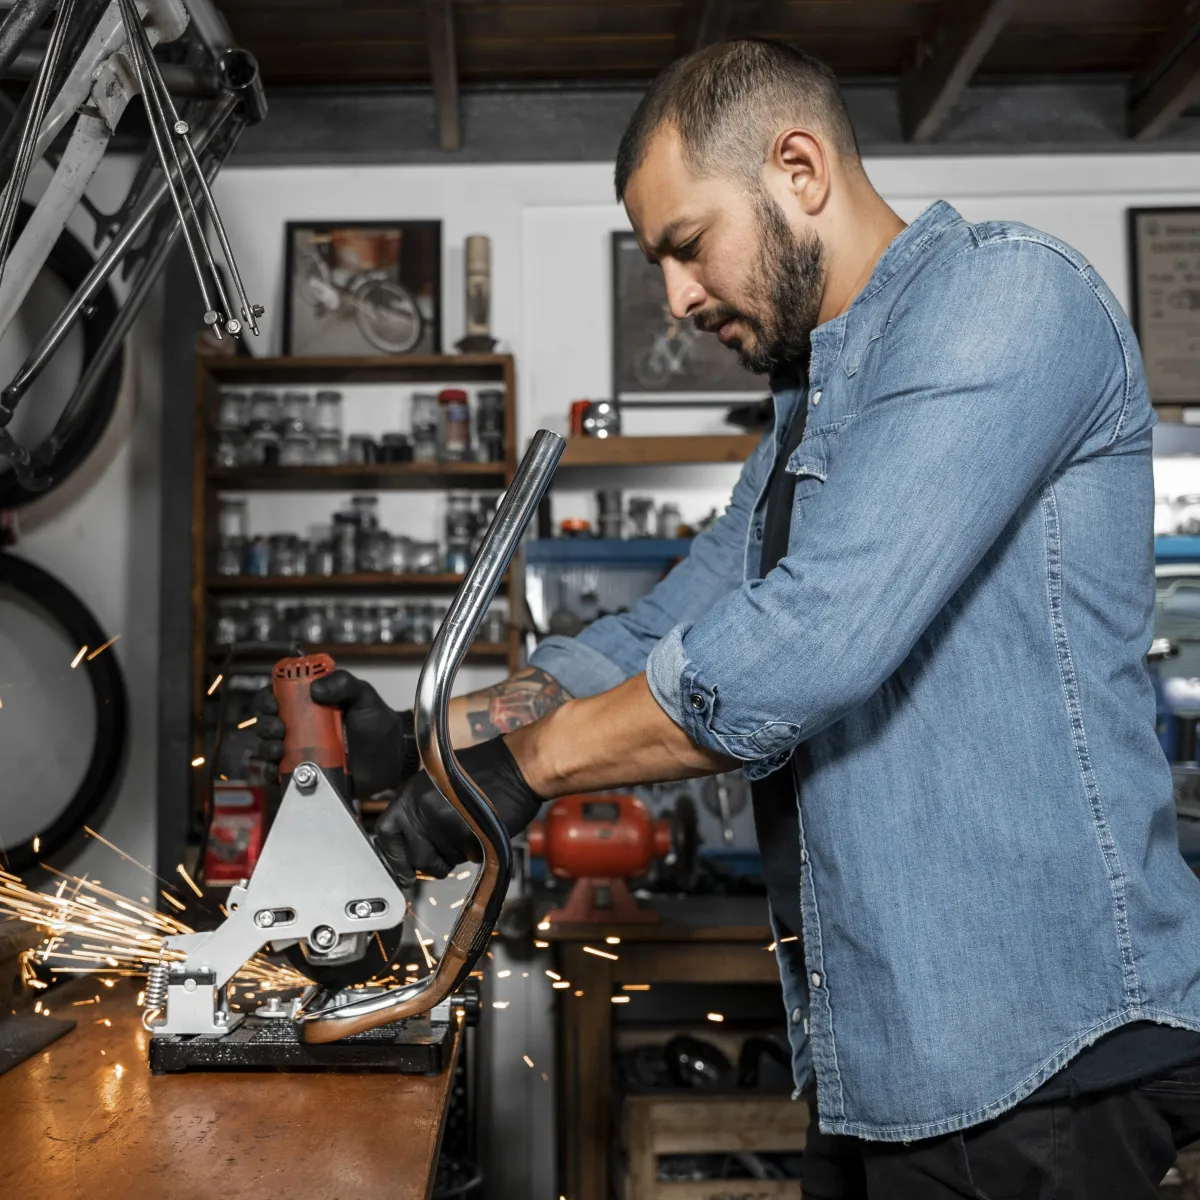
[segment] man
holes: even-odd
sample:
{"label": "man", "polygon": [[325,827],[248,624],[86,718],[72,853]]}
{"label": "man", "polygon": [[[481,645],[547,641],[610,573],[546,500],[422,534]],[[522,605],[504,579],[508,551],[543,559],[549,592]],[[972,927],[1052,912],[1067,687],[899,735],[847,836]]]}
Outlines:
{"label": "man", "polygon": [[[771,374],[776,426],[745,466],[726,513],[680,565],[630,613],[600,619],[574,639],[548,638],[513,680],[453,703],[454,737],[463,763],[515,833],[547,797],[743,768],[751,778],[775,928],[803,935],[778,947],[798,1089],[814,1086],[818,1119],[806,1155],[805,1197],[1152,1198],[1178,1147],[1200,1133],[1200,886],[1178,854],[1170,772],[1154,736],[1154,701],[1145,663],[1153,615],[1151,409],[1134,335],[1113,296],[1079,253],[1043,233],[1008,223],[969,224],[938,203],[907,228],[869,184],[834,77],[810,57],[768,42],[736,42],[710,48],[670,66],[648,90],[619,148],[615,182],[644,252],[662,266],[672,313],[716,334],[753,371]],[[380,819],[379,846],[400,875],[447,872],[472,848],[459,816],[419,776]],[[366,795],[400,779],[399,717],[354,677],[339,672],[318,698],[344,706],[357,790]]]}

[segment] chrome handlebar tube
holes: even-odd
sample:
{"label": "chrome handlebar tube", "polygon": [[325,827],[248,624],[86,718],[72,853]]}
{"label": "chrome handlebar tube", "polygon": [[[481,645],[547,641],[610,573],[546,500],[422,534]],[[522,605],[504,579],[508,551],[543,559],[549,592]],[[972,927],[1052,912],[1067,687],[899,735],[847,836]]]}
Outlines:
{"label": "chrome handlebar tube", "polygon": [[297,1016],[306,1043],[325,1043],[430,1011],[463,983],[486,947],[508,889],[513,857],[508,833],[483,794],[458,763],[450,741],[448,707],[455,676],[560,460],[566,442],[559,436],[542,429],[532,439],[479,550],[440,627],[424,665],[417,687],[415,710],[418,743],[423,766],[444,797],[457,810],[480,843],[483,862],[435,969],[422,980],[361,1001],[320,1008],[302,1006]]}

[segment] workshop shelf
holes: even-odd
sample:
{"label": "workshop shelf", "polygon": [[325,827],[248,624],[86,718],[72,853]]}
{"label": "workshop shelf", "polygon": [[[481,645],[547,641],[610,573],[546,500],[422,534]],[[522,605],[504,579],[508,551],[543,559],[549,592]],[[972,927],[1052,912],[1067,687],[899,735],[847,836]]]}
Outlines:
{"label": "workshop shelf", "polygon": [[569,437],[559,468],[667,465],[697,463],[736,463],[745,461],[761,442],[760,435],[728,434],[715,435],[613,436],[604,438],[579,436]]}
{"label": "workshop shelf", "polygon": [[405,463],[383,463],[325,466],[281,466],[210,468],[207,477],[214,488],[224,491],[400,490],[464,488],[503,489],[506,485],[507,475],[504,463],[434,461]]}
{"label": "workshop shelf", "polygon": [[210,576],[206,585],[210,592],[220,594],[248,593],[252,594],[326,592],[398,592],[405,591],[451,593],[462,584],[464,576],[450,573],[344,573],[331,575],[269,576]]}

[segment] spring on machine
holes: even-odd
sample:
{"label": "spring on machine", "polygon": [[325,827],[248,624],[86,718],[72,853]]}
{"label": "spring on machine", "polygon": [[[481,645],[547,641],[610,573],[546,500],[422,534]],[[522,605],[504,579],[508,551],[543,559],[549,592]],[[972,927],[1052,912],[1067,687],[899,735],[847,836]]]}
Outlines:
{"label": "spring on machine", "polygon": [[160,962],[148,968],[144,1001],[143,1024],[148,1030],[155,1018],[165,1009],[168,986],[168,968],[166,963]]}

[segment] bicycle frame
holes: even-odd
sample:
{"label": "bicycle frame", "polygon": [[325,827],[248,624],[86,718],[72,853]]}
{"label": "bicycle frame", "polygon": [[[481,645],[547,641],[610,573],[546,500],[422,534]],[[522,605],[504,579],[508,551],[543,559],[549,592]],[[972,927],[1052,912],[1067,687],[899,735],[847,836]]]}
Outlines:
{"label": "bicycle frame", "polygon": [[[253,57],[235,47],[221,15],[205,0],[123,0],[63,0],[50,46],[38,69],[28,116],[0,214],[10,220],[31,163],[41,158],[73,118],[76,126],[30,219],[5,257],[6,229],[0,226],[0,338],[7,331],[97,170],[123,112],[135,93],[144,94],[162,177],[151,186],[152,169],[140,168],[120,213],[125,221],[102,229],[96,212],[98,231],[112,234],[96,265],[0,396],[0,454],[9,458],[25,484],[31,486],[31,455],[6,431],[16,406],[61,344],[97,292],[131,251],[145,259],[96,358],[84,373],[45,448],[53,452],[59,434],[88,400],[87,390],[111,360],[180,234],[186,241],[206,305],[205,322],[215,326],[219,318],[232,336],[240,332],[198,214],[207,209],[241,303],[243,317],[256,334],[261,307],[248,302],[209,189],[209,182],[246,125],[265,118],[266,104]],[[0,25],[0,59],[31,65],[21,44],[44,18],[50,5],[44,0],[18,0]],[[190,24],[196,38],[218,65],[219,73],[179,66],[162,73],[149,51],[154,45],[181,37]],[[194,133],[170,100],[168,78],[185,94],[221,96],[215,111]],[[67,25],[77,20],[80,32],[95,24],[51,103],[47,101]],[[198,257],[195,232],[225,315],[213,310]],[[169,195],[177,212],[172,223],[158,219]]]}

